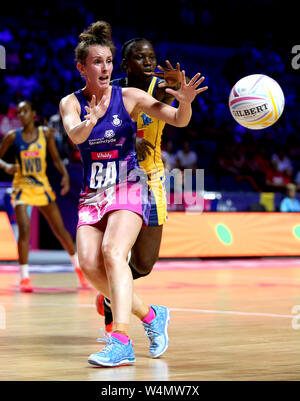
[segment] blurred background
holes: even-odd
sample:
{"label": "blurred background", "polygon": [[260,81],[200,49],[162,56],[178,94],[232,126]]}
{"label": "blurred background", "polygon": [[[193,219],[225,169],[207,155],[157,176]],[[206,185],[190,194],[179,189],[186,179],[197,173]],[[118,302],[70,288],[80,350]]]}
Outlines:
{"label": "blurred background", "polygon": [[[193,114],[190,124],[185,128],[165,127],[162,146],[164,159],[170,169],[176,168],[204,169],[204,212],[280,211],[280,203],[285,195],[288,184],[294,182],[300,189],[300,122],[298,116],[300,101],[300,71],[292,67],[292,47],[300,44],[297,28],[297,14],[294,3],[264,0],[240,1],[178,0],[170,2],[135,2],[116,0],[105,2],[66,0],[36,4],[12,2],[6,5],[5,14],[0,17],[0,45],[4,46],[6,53],[6,69],[0,69],[0,142],[9,130],[20,126],[16,113],[16,106],[22,99],[29,99],[38,105],[38,122],[54,127],[57,145],[70,173],[72,184],[70,193],[64,197],[58,196],[58,204],[61,209],[67,227],[75,236],[77,203],[80,188],[81,170],[80,158],[76,148],[69,142],[60,120],[58,105],[62,97],[85,85],[76,68],[74,53],[79,34],[91,23],[100,19],[108,21],[112,26],[114,41],[118,49],[114,63],[113,79],[125,75],[120,68],[122,43],[134,37],[144,37],[152,42],[157,55],[158,64],[164,65],[166,58],[174,64],[179,61],[189,77],[199,71],[206,77],[205,84],[209,86],[209,90],[197,97],[193,104]],[[247,75],[257,73],[269,75],[279,83],[285,95],[286,105],[282,116],[274,126],[263,130],[252,131],[242,127],[233,120],[228,107],[229,92],[236,81]],[[7,211],[12,222],[14,218],[9,202],[9,190],[11,178],[0,169],[0,208]],[[42,249],[61,248],[41,216],[38,227],[45,232],[33,246]],[[58,194],[60,176],[49,160],[48,167],[50,181]],[[186,205],[169,203],[169,210],[185,210]],[[13,153],[8,152],[4,160],[13,161]],[[191,185],[191,190],[195,190],[195,179]]]}

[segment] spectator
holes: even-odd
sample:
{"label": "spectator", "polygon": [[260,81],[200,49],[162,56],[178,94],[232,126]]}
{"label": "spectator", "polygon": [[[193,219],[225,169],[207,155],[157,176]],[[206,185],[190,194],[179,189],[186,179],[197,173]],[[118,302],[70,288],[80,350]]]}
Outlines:
{"label": "spectator", "polygon": [[275,162],[277,165],[277,170],[285,174],[290,177],[292,176],[292,172],[293,170],[290,158],[288,157],[284,147],[280,146],[278,149],[272,156],[272,162]]}
{"label": "spectator", "polygon": [[184,141],[182,150],[178,150],[176,154],[177,166],[180,170],[189,169],[196,169],[197,167],[198,157],[196,153],[190,149],[190,144],[188,141]]}
{"label": "spectator", "polygon": [[300,212],[300,203],[298,199],[296,199],[297,189],[296,185],[293,183],[289,183],[287,186],[287,191],[286,195],[280,204],[280,211],[283,212]]}
{"label": "spectator", "polygon": [[184,140],[182,149],[178,150],[176,154],[176,169],[172,171],[175,174],[174,179],[174,192],[180,192],[182,185],[185,191],[193,191],[193,178],[195,171],[197,167],[198,157],[196,152],[191,150],[189,141]]}
{"label": "spectator", "polygon": [[248,163],[246,155],[246,148],[241,144],[235,144],[235,145],[232,151],[232,163],[237,172],[241,174],[248,174],[249,170]]}
{"label": "spectator", "polygon": [[234,166],[233,159],[233,152],[231,144],[224,144],[224,146],[220,147],[218,154],[218,164],[217,175],[220,176],[224,174],[224,169],[226,173],[227,174],[232,175],[236,176],[235,175],[239,174],[239,170]]}
{"label": "spectator", "polygon": [[253,160],[256,164],[257,165],[257,169],[266,175],[267,173],[270,169],[271,168],[270,163],[267,152],[267,149],[263,146],[258,146],[258,148],[254,156]]}
{"label": "spectator", "polygon": [[173,151],[173,142],[170,140],[169,139],[166,145],[166,150],[162,150],[161,154],[164,165],[166,170],[171,171],[176,167],[176,155]]}
{"label": "spectator", "polygon": [[7,134],[7,132],[13,129],[19,128],[20,126],[20,122],[17,116],[17,111],[15,106],[11,106],[1,105],[0,120],[0,139]]}
{"label": "spectator", "polygon": [[290,182],[291,181],[289,176],[288,176],[284,173],[278,170],[277,164],[274,160],[270,165],[270,169],[267,171],[266,178],[266,190],[275,191],[281,191],[285,189]]}

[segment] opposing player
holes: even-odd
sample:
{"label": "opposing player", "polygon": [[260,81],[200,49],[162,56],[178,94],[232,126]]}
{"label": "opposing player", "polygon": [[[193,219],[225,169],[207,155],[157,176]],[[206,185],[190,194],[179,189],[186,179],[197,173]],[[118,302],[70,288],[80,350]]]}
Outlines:
{"label": "opposing player", "polygon": [[138,114],[144,112],[172,125],[181,126],[187,125],[191,117],[191,103],[197,94],[203,91],[199,86],[203,80],[198,73],[187,85],[185,81],[185,73],[182,71],[182,83],[179,90],[166,89],[169,93],[174,95],[179,103],[178,108],[173,108],[158,101],[144,91],[134,88],[123,88],[110,85],[115,48],[112,41],[110,24],[99,20],[80,35],[80,42],[76,49],[77,68],[86,81],[86,87],[63,98],[60,104],[60,109],[65,129],[73,143],[78,144],[84,168],[84,177],[80,202],[77,235],[77,243],[80,266],[91,282],[99,291],[110,299],[114,318],[113,333],[102,340],[108,343],[101,351],[90,356],[89,363],[104,366],[116,366],[135,362],[134,350],[129,335],[129,324],[131,312],[141,319],[150,342],[150,356],[155,357],[162,355],[168,347],[167,327],[169,320],[169,309],[161,306],[146,306],[134,292],[132,274],[126,260],[129,252],[136,240],[143,223],[148,223],[149,203],[147,179],[139,168],[135,147]]}
{"label": "opposing player", "polygon": [[[142,228],[132,249],[129,264],[134,279],[147,276],[157,261],[162,237],[163,225],[167,218],[167,209],[164,166],[161,156],[161,139],[165,122],[143,112],[138,115],[137,124],[138,132],[136,142],[136,148],[140,167],[146,172],[151,193],[151,210],[148,225]],[[126,42],[122,48],[122,68],[126,73],[126,77],[111,81],[113,85],[118,85],[124,88],[129,87],[136,87],[148,93],[156,99],[170,106],[174,100],[174,96],[166,91],[167,86],[177,90],[181,83],[180,63],[177,63],[175,70],[170,62],[166,61],[166,68],[158,66],[161,72],[155,73],[157,65],[156,55],[152,45],[149,41],[143,38],[135,38]],[[106,331],[111,332],[113,317],[111,311],[109,299],[105,298],[99,293],[96,300],[97,309],[100,314],[105,316]]]}
{"label": "opposing player", "polygon": [[16,164],[10,164],[0,159],[0,166],[9,174],[13,174],[12,191],[11,201],[14,208],[19,233],[18,246],[20,273],[20,291],[25,292],[32,292],[33,288],[30,280],[28,263],[30,232],[30,219],[28,215],[28,205],[37,206],[48,222],[55,235],[69,255],[77,275],[81,287],[90,287],[79,267],[77,255],[71,235],[65,228],[59,209],[56,203],[56,196],[50,185],[46,172],[46,163],[47,149],[50,153],[55,166],[62,175],[61,186],[62,184],[61,195],[65,195],[69,190],[69,175],[60,157],[56,146],[54,137],[45,126],[35,127],[36,112],[29,101],[21,101],[17,108],[17,114],[24,128],[10,131],[4,138],[0,147],[0,157],[2,158],[10,147],[14,145]]}

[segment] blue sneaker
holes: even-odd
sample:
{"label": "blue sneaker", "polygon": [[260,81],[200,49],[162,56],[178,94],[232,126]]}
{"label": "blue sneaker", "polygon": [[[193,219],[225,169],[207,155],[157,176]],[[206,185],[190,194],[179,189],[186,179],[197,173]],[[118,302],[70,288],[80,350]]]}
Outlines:
{"label": "blue sneaker", "polygon": [[113,367],[122,365],[126,364],[131,364],[135,362],[135,357],[133,347],[130,339],[129,344],[124,344],[114,337],[113,337],[106,334],[102,337],[96,341],[106,343],[108,344],[99,352],[94,354],[89,355],[88,361],[90,364],[95,365],[109,367]]}
{"label": "blue sneaker", "polygon": [[157,358],[164,354],[167,349],[169,344],[169,340],[167,331],[167,327],[169,323],[170,319],[170,310],[163,306],[157,306],[151,305],[151,306],[155,312],[156,316],[150,324],[143,322],[144,330],[145,328],[145,333],[148,337],[150,342],[150,347],[149,351],[152,358]]}

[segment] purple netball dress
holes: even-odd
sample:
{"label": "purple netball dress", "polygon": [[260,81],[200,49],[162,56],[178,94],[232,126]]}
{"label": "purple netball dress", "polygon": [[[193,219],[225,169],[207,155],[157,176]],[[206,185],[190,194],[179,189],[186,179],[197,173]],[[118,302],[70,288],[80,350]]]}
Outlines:
{"label": "purple netball dress", "polygon": [[[137,128],[124,106],[121,87],[112,86],[110,103],[104,116],[99,119],[86,141],[78,145],[83,165],[83,183],[79,202],[78,223],[77,228],[82,225],[91,225],[100,222],[105,214],[114,210],[126,209],[141,215],[147,225],[150,210],[149,193],[146,174],[140,170],[135,149],[135,145]],[[81,121],[86,113],[84,107],[89,105],[81,88],[75,94],[81,106]]]}

